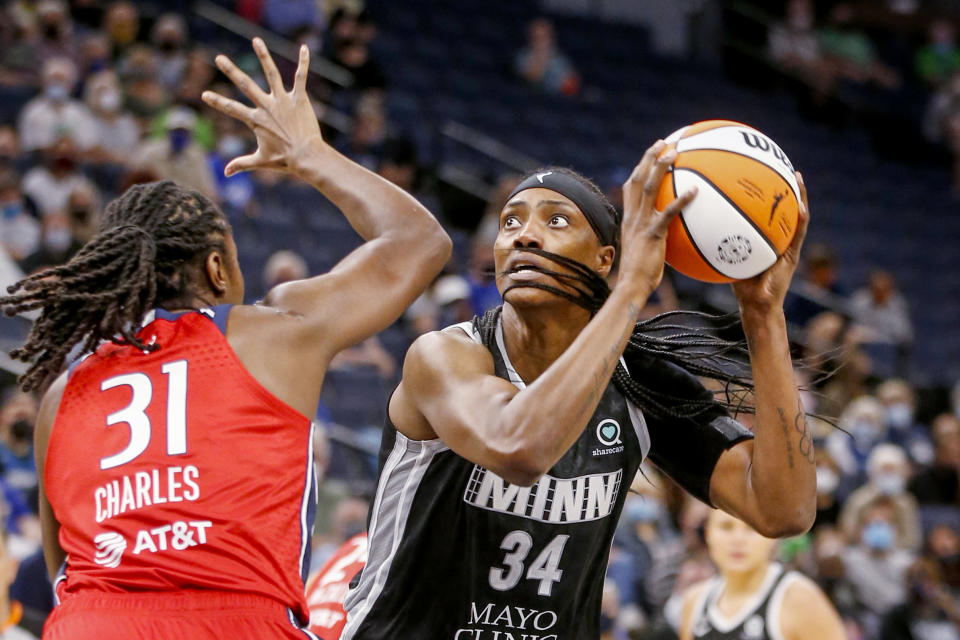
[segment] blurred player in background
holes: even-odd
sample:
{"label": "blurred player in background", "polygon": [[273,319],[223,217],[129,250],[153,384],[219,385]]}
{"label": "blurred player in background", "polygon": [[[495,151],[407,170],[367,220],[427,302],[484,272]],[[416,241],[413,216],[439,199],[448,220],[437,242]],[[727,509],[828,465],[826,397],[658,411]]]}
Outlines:
{"label": "blurred player in background", "polygon": [[[310,54],[302,47],[292,91],[287,92],[263,41],[253,41],[270,89],[266,93],[226,57],[218,56],[217,65],[254,104],[252,108],[210,92],[203,97],[210,105],[244,122],[257,135],[257,151],[231,161],[225,173],[274,168],[309,182],[335,203],[366,242],[325,275],[285,284],[271,291],[261,305],[242,306],[244,286],[232,233],[224,214],[202,195],[168,181],[135,186],[109,205],[99,233],[70,262],[21,281],[0,303],[8,314],[37,308],[41,313],[25,345],[12,354],[32,364],[20,382],[28,391],[49,385],[38,417],[36,444],[46,559],[51,574],[63,565],[57,586],[60,603],[46,624],[44,638],[304,638],[307,611],[304,594],[315,479],[311,457],[311,424],[327,365],[336,353],[390,325],[433,279],[449,256],[450,241],[428,211],[400,189],[340,155],[323,140],[305,87]],[[92,352],[61,375],[70,353]]]}
{"label": "blurred player in background", "polygon": [[[613,534],[631,479],[647,456],[697,498],[736,514],[771,537],[809,529],[815,513],[815,469],[812,443],[794,381],[782,305],[799,256],[807,221],[805,194],[798,231],[787,252],[766,273],[734,285],[749,346],[755,388],[756,426],[753,434],[737,422],[691,372],[722,377],[702,352],[691,354],[670,324],[634,324],[663,274],[666,231],[671,220],[696,194],[685,193],[661,213],[654,209],[655,192],[675,156],[660,142],[649,149],[625,185],[623,223],[593,183],[568,169],[544,169],[524,178],[503,206],[495,249],[497,283],[505,302],[479,319],[419,337],[407,354],[401,383],[391,398],[381,451],[381,471],[369,526],[369,560],[348,600],[344,640],[394,638],[485,640],[496,637],[598,638],[604,575]],[[619,257],[619,277],[612,293],[604,280]]]}
{"label": "blurred player in background", "polygon": [[827,598],[815,583],[798,572],[786,570],[772,559],[778,541],[760,535],[748,524],[724,512],[715,510],[708,516],[705,532],[707,548],[721,575],[691,587],[685,597],[679,640],[738,640],[742,639],[757,640],[844,640],[846,636],[841,619]]}

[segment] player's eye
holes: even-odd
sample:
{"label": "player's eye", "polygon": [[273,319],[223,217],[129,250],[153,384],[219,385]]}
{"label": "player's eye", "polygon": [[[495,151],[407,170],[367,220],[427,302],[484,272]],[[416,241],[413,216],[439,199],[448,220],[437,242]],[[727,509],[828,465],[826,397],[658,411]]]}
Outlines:
{"label": "player's eye", "polygon": [[519,219],[515,216],[510,215],[504,218],[502,224],[502,228],[507,229],[514,229],[520,227],[520,223]]}
{"label": "player's eye", "polygon": [[569,226],[569,221],[567,217],[563,215],[555,215],[550,218],[549,223],[551,227],[560,228],[564,228]]}

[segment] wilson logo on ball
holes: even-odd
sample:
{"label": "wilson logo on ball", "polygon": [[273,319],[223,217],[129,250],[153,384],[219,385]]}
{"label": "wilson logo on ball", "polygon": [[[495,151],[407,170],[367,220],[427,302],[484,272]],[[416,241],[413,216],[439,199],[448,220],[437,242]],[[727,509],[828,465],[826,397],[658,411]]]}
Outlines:
{"label": "wilson logo on ball", "polygon": [[729,282],[754,277],[772,266],[789,245],[796,230],[800,204],[800,192],[793,166],[781,147],[760,132],[742,123],[725,120],[711,120],[690,125],[675,132],[666,139],[666,154],[671,147],[678,153],[671,169],[660,185],[656,206],[661,211],[680,194],[696,186],[698,195],[673,221],[669,229],[666,248],[666,262],[689,277],[708,282]]}

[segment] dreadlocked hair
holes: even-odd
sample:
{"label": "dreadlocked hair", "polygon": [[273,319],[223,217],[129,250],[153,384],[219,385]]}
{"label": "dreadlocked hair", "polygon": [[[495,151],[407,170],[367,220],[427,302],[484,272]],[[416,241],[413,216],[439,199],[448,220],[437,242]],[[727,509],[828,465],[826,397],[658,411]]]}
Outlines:
{"label": "dreadlocked hair", "polygon": [[103,341],[132,345],[144,351],[154,351],[159,345],[142,343],[135,334],[146,312],[158,305],[188,304],[194,275],[212,250],[224,251],[229,226],[223,214],[203,194],[181,188],[170,180],[133,186],[107,206],[99,232],[65,264],[32,275],[9,287],[8,296],[0,297],[0,307],[7,316],[35,310],[41,311],[24,344],[10,352],[12,358],[31,364],[19,381],[24,390],[32,390],[42,386],[62,370],[67,356],[80,344],[80,352],[89,352]]}

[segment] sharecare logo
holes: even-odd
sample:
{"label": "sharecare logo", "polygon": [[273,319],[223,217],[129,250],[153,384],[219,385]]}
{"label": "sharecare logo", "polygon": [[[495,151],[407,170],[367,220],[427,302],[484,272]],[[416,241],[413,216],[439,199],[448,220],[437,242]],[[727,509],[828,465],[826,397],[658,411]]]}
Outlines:
{"label": "sharecare logo", "polygon": [[538,483],[530,487],[523,487],[509,483],[493,472],[475,465],[463,497],[464,501],[474,506],[498,512],[550,523],[571,523],[591,521],[608,516],[615,506],[622,477],[622,470],[602,474],[596,474],[567,479],[556,478],[549,475],[542,476]]}
{"label": "sharecare logo", "polygon": [[94,563],[110,568],[115,568],[120,564],[122,555],[125,550],[127,545],[125,540],[121,534],[114,532],[105,532],[97,535],[94,539],[94,543],[97,550],[94,557]]}

